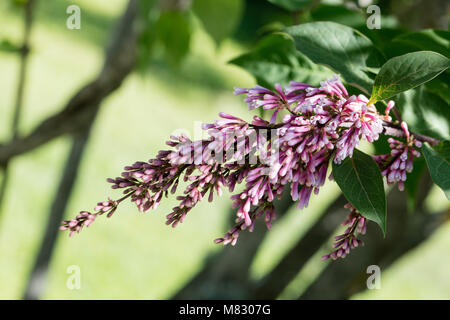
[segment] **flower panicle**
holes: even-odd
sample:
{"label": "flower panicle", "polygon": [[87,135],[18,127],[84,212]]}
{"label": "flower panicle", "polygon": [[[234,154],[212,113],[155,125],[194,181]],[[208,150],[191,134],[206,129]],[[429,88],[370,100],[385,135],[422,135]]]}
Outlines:
{"label": "flower panicle", "polygon": [[416,148],[422,147],[422,142],[416,139],[409,131],[406,123],[402,121],[401,126],[405,133],[406,141],[402,141],[392,138],[388,138],[389,146],[391,150],[389,154],[375,155],[373,157],[382,171],[381,170],[382,176],[386,178],[388,185],[397,184],[400,191],[404,191],[404,183],[407,179],[407,173],[412,172],[414,158],[420,157],[420,153]]}
{"label": "flower panicle", "polygon": [[339,258],[345,258],[349,254],[351,249],[354,249],[360,246],[364,245],[363,241],[357,238],[358,234],[364,235],[366,232],[366,225],[367,221],[365,217],[363,217],[359,211],[349,204],[344,207],[351,209],[345,221],[341,224],[347,227],[344,233],[333,238],[335,242],[333,245],[334,251],[322,257],[322,260],[327,260],[329,259],[336,260]]}
{"label": "flower panicle", "polygon": [[60,230],[70,230],[69,236],[73,236],[75,233],[79,233],[84,227],[88,227],[96,220],[97,216],[102,215],[106,213],[108,218],[112,216],[116,210],[119,202],[113,200],[109,198],[107,201],[99,202],[95,208],[93,213],[86,211],[81,211],[80,214],[73,219],[63,221],[61,225]]}
{"label": "flower panicle", "polygon": [[[219,113],[220,119],[202,126],[207,138],[193,141],[186,135],[172,136],[166,143],[171,149],[159,151],[156,157],[146,161],[139,161],[125,168],[119,177],[107,179],[113,189],[121,189],[124,196],[116,201],[110,200],[98,204],[93,213],[83,211],[75,219],[63,221],[61,230],[70,230],[70,235],[80,232],[84,226],[89,226],[98,216],[105,213],[109,217],[115,212],[119,203],[128,197],[142,213],[156,209],[164,198],[176,193],[182,183],[186,187],[176,198],[178,203],[166,217],[166,224],[174,227],[183,222],[189,213],[198,203],[206,198],[211,203],[216,196],[222,196],[224,188],[231,192],[241,183],[246,185],[242,191],[231,196],[236,213],[236,225],[221,238],[216,239],[215,243],[235,244],[242,230],[253,230],[257,218],[264,217],[267,228],[270,228],[276,216],[273,201],[280,198],[287,186],[290,190],[290,196],[299,209],[307,208],[312,194],[318,194],[327,177],[332,181],[332,174],[328,172],[329,162],[339,163],[351,156],[361,140],[375,142],[383,131],[383,121],[387,121],[394,102],[389,102],[384,115],[380,115],[365,95],[349,95],[338,75],[322,82],[318,87],[299,82],[292,82],[285,89],[277,83],[272,90],[259,86],[252,88],[235,88],[235,95],[245,95],[244,99],[250,110],[260,108],[273,111],[269,121],[255,115],[250,122],[223,112]],[[389,183],[398,182],[400,189],[406,173],[412,169],[412,157],[419,155],[413,147],[421,144],[408,131],[406,124],[401,124],[407,138],[405,143],[390,138],[391,154],[375,157]],[[336,250],[326,257],[333,259],[347,255],[350,249],[363,244],[355,235],[365,232],[366,219],[353,208],[346,223],[350,227],[335,243]]]}

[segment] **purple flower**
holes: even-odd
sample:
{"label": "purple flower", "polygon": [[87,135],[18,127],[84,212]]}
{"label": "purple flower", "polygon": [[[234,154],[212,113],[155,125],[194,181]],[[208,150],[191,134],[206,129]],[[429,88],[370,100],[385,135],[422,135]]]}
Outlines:
{"label": "purple flower", "polygon": [[336,127],[343,128],[347,128],[342,133],[336,144],[337,150],[334,162],[339,163],[348,157],[352,157],[354,148],[359,144],[362,137],[369,142],[373,142],[379,138],[379,134],[383,131],[382,121],[374,105],[367,105],[368,99],[362,95],[350,97],[343,105],[339,116],[339,120]]}
{"label": "purple flower", "polygon": [[81,211],[79,215],[75,219],[67,220],[63,221],[60,230],[70,230],[69,236],[73,235],[80,232],[84,227],[89,227],[95,220],[97,216],[106,213],[108,218],[113,215],[120,201],[116,201],[109,199],[108,201],[100,202],[97,205],[94,209],[95,213],[91,213],[86,211]]}
{"label": "purple flower", "polygon": [[[171,193],[176,193],[181,179],[189,183],[182,194],[177,196],[179,203],[167,216],[167,224],[174,227],[184,221],[190,210],[206,197],[211,201],[222,194],[222,187],[227,187],[232,193],[236,185],[246,181],[244,190],[232,196],[233,205],[237,210],[236,227],[225,236],[223,243],[234,243],[241,229],[252,229],[256,218],[264,214],[268,227],[275,217],[272,201],[280,197],[286,185],[290,186],[291,196],[300,209],[307,207],[312,193],[317,194],[326,180],[328,167],[333,151],[337,148],[335,161],[341,161],[351,154],[361,138],[373,141],[377,139],[382,127],[374,106],[367,105],[368,101],[364,96],[349,96],[337,75],[331,79],[322,81],[320,87],[292,81],[286,90],[276,83],[274,91],[258,86],[251,89],[235,88],[235,94],[245,94],[250,109],[261,108],[275,110],[270,122],[256,116],[251,123],[229,114],[219,113],[221,119],[209,124],[204,124],[203,128],[208,134],[208,138],[192,142],[186,135],[171,136],[167,144],[172,150],[161,150],[155,158],[145,162],[140,161],[126,167],[119,178],[108,179],[114,189],[123,189],[124,196],[116,202],[100,203],[95,209],[96,213],[63,223],[63,228],[78,232],[98,215],[108,211],[108,217],[115,211],[118,203],[129,197],[143,213],[157,208],[164,197]],[[277,113],[282,110],[288,111],[280,124],[274,124]]]}
{"label": "purple flower", "polygon": [[413,168],[413,161],[414,157],[420,157],[420,153],[414,147],[420,148],[423,144],[412,136],[411,136],[406,123],[402,121],[401,126],[405,133],[406,141],[404,142],[391,138],[387,139],[391,150],[390,154],[372,156],[382,171],[382,175],[386,178],[387,183],[390,185],[397,183],[400,191],[404,191],[404,183],[407,178],[407,173],[412,172]]}
{"label": "purple flower", "polygon": [[339,235],[334,238],[335,242],[333,246],[336,249],[332,252],[322,257],[322,260],[326,260],[331,259],[335,260],[339,258],[345,258],[350,252],[350,250],[363,245],[363,242],[359,239],[357,237],[358,234],[366,234],[366,224],[367,220],[350,204],[347,204],[345,207],[350,209],[351,211],[344,222],[341,224],[344,226],[348,226],[343,234]]}
{"label": "purple flower", "polygon": [[275,84],[275,92],[258,85],[254,88],[246,89],[235,87],[234,95],[246,94],[245,102],[249,105],[249,110],[252,110],[261,107],[268,110],[275,109],[275,111],[272,116],[270,123],[275,123],[278,112],[282,109],[287,108],[289,104],[288,99],[283,89],[280,84]]}
{"label": "purple flower", "polygon": [[[98,204],[93,213],[83,211],[75,219],[63,221],[61,230],[70,230],[71,235],[92,223],[98,215],[106,213],[109,218],[122,201],[128,198],[143,212],[157,208],[164,197],[177,192],[180,180],[187,186],[176,198],[179,202],[166,217],[166,224],[174,227],[183,222],[191,210],[206,197],[211,203],[215,196],[221,196],[225,187],[232,193],[238,184],[245,184],[241,191],[231,196],[236,213],[236,225],[221,238],[216,239],[215,243],[235,244],[242,230],[253,230],[256,219],[263,217],[269,230],[276,216],[273,201],[281,196],[287,185],[290,190],[290,196],[299,209],[307,208],[312,194],[318,194],[327,177],[331,180],[333,175],[328,173],[328,166],[334,154],[334,162],[339,163],[351,156],[362,139],[373,143],[383,131],[383,121],[390,121],[389,112],[394,105],[392,101],[388,103],[385,115],[380,115],[364,95],[350,96],[337,75],[330,79],[321,82],[319,88],[301,82],[291,82],[289,87],[284,89],[277,83],[274,91],[259,86],[249,89],[235,88],[235,94],[244,94],[250,110],[261,107],[274,112],[269,122],[255,115],[251,123],[227,113],[219,113],[220,119],[202,126],[208,136],[204,139],[193,141],[186,135],[172,136],[166,143],[171,149],[161,151],[153,158],[145,162],[139,161],[130,166],[126,166],[120,177],[108,180],[114,189],[121,189],[124,195],[117,201],[109,200]],[[408,131],[406,123],[402,123],[407,142],[390,139],[391,154],[374,156],[389,184],[397,182],[401,190],[407,173],[412,169],[412,158],[420,154],[413,147],[421,145]],[[363,243],[355,235],[365,233],[366,219],[354,208],[349,205],[351,211],[344,225],[349,226],[343,235],[336,237],[335,251],[324,257],[335,259],[346,256],[351,249]],[[281,123],[275,123],[279,112],[284,112]]]}

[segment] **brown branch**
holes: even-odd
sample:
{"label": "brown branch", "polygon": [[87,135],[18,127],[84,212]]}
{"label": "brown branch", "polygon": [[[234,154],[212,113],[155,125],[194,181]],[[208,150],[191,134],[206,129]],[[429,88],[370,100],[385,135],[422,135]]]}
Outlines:
{"label": "brown branch", "polygon": [[[406,137],[406,136],[402,128],[398,125],[394,124],[390,122],[383,121],[383,125],[384,129],[383,134],[396,137]],[[422,142],[427,142],[431,145],[436,145],[440,143],[440,140],[424,135],[412,132],[410,134],[412,135],[418,140]]]}
{"label": "brown branch", "polygon": [[120,86],[125,78],[132,70],[135,64],[136,58],[136,41],[138,32],[134,22],[137,12],[137,0],[130,0],[127,10],[124,16],[124,22],[116,37],[107,51],[107,55],[102,69],[97,78],[77,92],[68,102],[64,109],[43,121],[29,134],[23,137],[19,137],[8,143],[0,145],[0,165],[6,163],[13,157],[32,150],[61,135],[69,133],[75,133],[79,131],[89,119],[91,113],[91,109],[100,104],[103,99]]}

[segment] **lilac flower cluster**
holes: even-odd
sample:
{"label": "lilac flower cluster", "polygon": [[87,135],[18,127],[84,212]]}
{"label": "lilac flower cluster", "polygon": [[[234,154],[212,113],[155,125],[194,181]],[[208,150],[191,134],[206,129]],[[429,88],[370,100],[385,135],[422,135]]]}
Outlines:
{"label": "lilac flower cluster", "polygon": [[[321,86],[317,88],[304,83],[292,82],[284,91],[278,83],[274,92],[259,86],[253,89],[235,88],[235,94],[244,94],[250,110],[260,107],[268,110],[274,109],[270,123],[275,123],[278,112],[284,109],[288,111],[277,130],[276,139],[272,139],[272,145],[278,146],[278,152],[270,157],[268,163],[251,169],[246,178],[246,187],[244,191],[232,197],[234,206],[238,208],[236,226],[222,238],[216,239],[218,243],[235,243],[241,229],[253,226],[255,212],[261,214],[267,206],[274,199],[274,195],[280,196],[286,185],[290,185],[292,201],[298,201],[297,208],[302,209],[307,207],[312,193],[317,194],[326,179],[328,166],[334,149],[336,148],[335,162],[339,163],[352,154],[362,137],[370,142],[376,141],[383,129],[381,118],[373,105],[368,105],[368,99],[362,95],[349,97],[347,91],[336,75],[333,79],[321,82]],[[273,207],[269,207],[266,214],[266,221],[271,221]],[[252,212],[252,206],[256,209]]]}
{"label": "lilac flower cluster", "polygon": [[[233,193],[236,185],[246,182],[242,191],[232,196],[233,207],[237,209],[236,225],[221,238],[215,239],[216,243],[235,244],[241,231],[247,229],[251,231],[257,218],[264,217],[268,229],[275,218],[273,200],[281,197],[286,186],[290,187],[290,194],[299,209],[307,208],[312,193],[317,194],[326,180],[330,160],[339,163],[353,154],[354,149],[362,139],[372,142],[378,139],[383,130],[383,123],[389,115],[381,116],[364,95],[350,96],[337,75],[331,79],[321,82],[319,87],[292,81],[287,89],[276,83],[274,91],[259,86],[249,89],[235,88],[235,94],[244,94],[250,110],[261,108],[273,111],[269,122],[257,116],[250,122],[225,113],[219,113],[221,119],[203,126],[208,138],[192,141],[187,135],[173,136],[166,143],[172,149],[160,151],[156,157],[146,162],[137,162],[125,168],[120,177],[108,180],[114,189],[122,189],[124,196],[116,201],[110,200],[100,203],[92,213],[84,211],[74,219],[63,222],[61,230],[70,229],[72,234],[91,224],[97,216],[106,213],[109,217],[124,199],[130,198],[142,212],[157,208],[163,197],[176,193],[181,180],[186,186],[182,194],[176,198],[179,202],[167,216],[166,224],[175,226],[184,221],[190,210],[206,197],[212,202],[215,194],[221,197],[223,186]],[[405,145],[397,141],[391,140],[392,153],[389,159],[385,154],[376,159],[379,163],[392,162],[382,173],[388,177],[388,182],[403,181],[404,171],[411,170],[410,158],[417,153],[409,142]],[[337,250],[328,256],[332,258],[345,256],[350,249],[360,244],[354,234],[363,232],[366,220],[353,208],[351,214],[346,222],[350,226],[346,233],[338,239]]]}
{"label": "lilac flower cluster", "polygon": [[406,143],[392,138],[387,139],[391,150],[390,154],[372,156],[382,171],[382,175],[386,178],[387,183],[390,185],[397,183],[400,191],[404,191],[404,183],[407,178],[407,172],[410,173],[413,169],[413,159],[420,156],[420,152],[413,147],[422,147],[422,142],[416,139],[412,136],[410,134],[406,123],[402,121],[401,126],[405,133],[406,139]]}
{"label": "lilac flower cluster", "polygon": [[344,226],[348,226],[343,234],[339,235],[334,238],[335,242],[332,246],[336,249],[332,252],[322,257],[322,260],[326,260],[331,259],[335,260],[339,258],[345,258],[350,252],[350,250],[362,245],[363,245],[362,240],[358,239],[356,235],[360,234],[364,235],[366,232],[366,224],[367,220],[361,215],[359,211],[354,208],[351,204],[347,204],[345,207],[351,210],[346,219],[342,224]]}
{"label": "lilac flower cluster", "polygon": [[94,210],[94,214],[86,211],[81,211],[79,215],[74,218],[76,219],[67,220],[63,221],[60,230],[70,230],[69,236],[71,236],[76,233],[78,233],[85,227],[89,227],[95,220],[97,216],[106,213],[108,218],[113,215],[120,201],[116,201],[109,199],[108,201],[100,202],[97,205]]}

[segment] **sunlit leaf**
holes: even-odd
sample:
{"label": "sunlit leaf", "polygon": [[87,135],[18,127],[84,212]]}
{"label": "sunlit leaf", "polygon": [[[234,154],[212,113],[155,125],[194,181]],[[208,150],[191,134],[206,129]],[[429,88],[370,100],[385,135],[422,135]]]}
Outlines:
{"label": "sunlit leaf", "polygon": [[370,100],[372,103],[389,98],[402,92],[416,87],[432,79],[450,67],[450,60],[440,54],[429,51],[419,51],[410,53],[390,59],[381,67],[380,71],[376,77]]}
{"label": "sunlit leaf", "polygon": [[320,81],[331,76],[332,72],[326,68],[315,64],[302,54],[296,50],[292,39],[286,34],[277,33],[268,36],[261,40],[254,50],[237,58],[230,62],[243,68],[253,75],[259,84],[268,87],[272,87],[276,82],[286,86],[292,80],[318,85]]}
{"label": "sunlit leaf", "polygon": [[296,48],[314,62],[320,64],[324,65],[341,74],[346,82],[369,93],[373,85],[373,81],[368,74],[370,67],[377,67],[379,58],[376,50],[368,38],[358,31],[346,26],[332,22],[313,22],[287,28],[286,32],[293,37]]}

